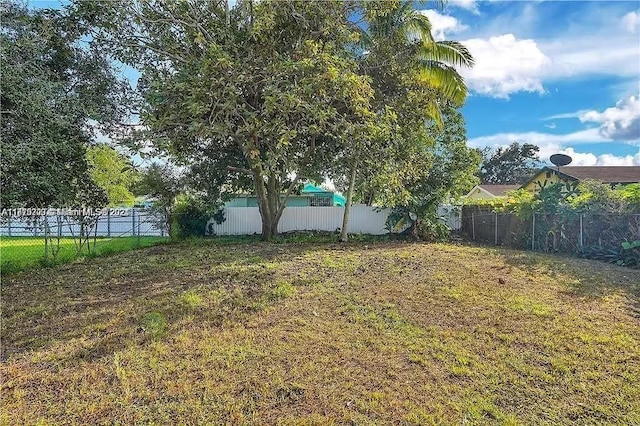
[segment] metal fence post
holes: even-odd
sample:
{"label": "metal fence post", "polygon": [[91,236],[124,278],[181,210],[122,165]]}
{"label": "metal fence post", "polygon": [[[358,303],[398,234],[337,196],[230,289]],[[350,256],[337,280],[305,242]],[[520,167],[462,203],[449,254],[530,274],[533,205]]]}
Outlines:
{"label": "metal fence post", "polygon": [[473,212],[471,216],[472,222],[472,238],[474,242],[475,240],[475,215]]}
{"label": "metal fence post", "polygon": [[584,242],[582,234],[582,217],[583,215],[581,213],[580,218],[580,249],[581,251],[584,246]]}
{"label": "metal fence post", "polygon": [[7,220],[8,234],[9,238],[10,237],[12,236],[11,227],[11,217],[9,216]]}
{"label": "metal fence post", "polygon": [[107,237],[111,237],[111,228],[110,217],[111,217],[110,213],[110,209],[108,209],[107,212]]}
{"label": "metal fence post", "polygon": [[498,214],[496,211],[495,216],[495,245],[498,245]]}
{"label": "metal fence post", "polygon": [[532,238],[531,247],[532,251],[535,251],[535,212],[532,216]]}
{"label": "metal fence post", "polygon": [[133,208],[131,209],[132,215],[132,236],[135,236],[135,225],[136,227],[135,220],[135,209]]}

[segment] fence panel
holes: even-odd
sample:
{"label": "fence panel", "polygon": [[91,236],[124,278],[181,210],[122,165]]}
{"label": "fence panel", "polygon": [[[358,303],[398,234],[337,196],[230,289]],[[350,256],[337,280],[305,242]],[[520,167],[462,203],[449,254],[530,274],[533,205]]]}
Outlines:
{"label": "fence panel", "polygon": [[575,254],[583,254],[590,251],[604,251],[619,252],[623,242],[640,240],[640,214],[617,214],[613,213],[599,214],[577,214],[562,216],[552,214],[538,213],[527,219],[523,219],[509,213],[497,213],[476,207],[464,207],[461,228],[463,235],[470,239],[481,243],[550,252],[557,252]]}
{"label": "fence panel", "polygon": [[[344,207],[288,207],[284,210],[278,226],[278,232],[305,231],[323,231],[332,232],[341,229],[344,211]],[[208,229],[216,235],[248,235],[261,233],[261,219],[258,207],[228,207],[224,209],[226,220],[220,225],[210,220]],[[386,220],[389,214],[389,210],[381,210],[365,205],[354,205],[351,209],[349,224],[349,232],[379,235],[388,233],[386,226]]]}
{"label": "fence panel", "polygon": [[[144,209],[118,209],[118,214],[106,213],[97,217],[95,229],[91,228],[91,235],[102,237],[135,236],[166,236],[166,231],[161,224],[161,221],[148,210]],[[35,218],[10,217],[4,218],[0,223],[0,236],[7,237],[40,237],[44,235],[46,225],[49,229],[49,232],[64,237],[78,236],[81,231],[81,227],[76,216],[65,217],[52,215]]]}

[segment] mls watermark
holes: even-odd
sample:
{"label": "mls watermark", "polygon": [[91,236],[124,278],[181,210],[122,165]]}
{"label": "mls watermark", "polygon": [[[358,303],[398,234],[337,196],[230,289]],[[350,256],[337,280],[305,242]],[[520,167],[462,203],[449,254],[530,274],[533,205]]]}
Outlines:
{"label": "mls watermark", "polygon": [[32,217],[55,216],[75,217],[98,216],[114,216],[125,217],[131,215],[131,209],[127,208],[100,208],[84,207],[82,208],[16,208],[2,209],[0,213],[0,217],[12,217],[17,218]]}

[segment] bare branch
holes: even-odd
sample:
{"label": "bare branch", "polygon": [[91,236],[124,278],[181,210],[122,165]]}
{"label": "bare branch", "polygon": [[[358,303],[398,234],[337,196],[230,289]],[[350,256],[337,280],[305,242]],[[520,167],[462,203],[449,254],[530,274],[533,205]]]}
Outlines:
{"label": "bare branch", "polygon": [[254,174],[254,172],[252,170],[245,168],[231,166],[227,166],[227,169],[232,172],[238,172],[248,174]]}

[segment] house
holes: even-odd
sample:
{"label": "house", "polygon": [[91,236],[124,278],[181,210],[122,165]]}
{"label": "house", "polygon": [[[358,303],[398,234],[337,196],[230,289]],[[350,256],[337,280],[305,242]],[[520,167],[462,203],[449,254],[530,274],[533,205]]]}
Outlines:
{"label": "house", "polygon": [[490,200],[502,198],[506,197],[506,192],[517,190],[521,185],[500,185],[480,184],[482,185],[477,185],[467,194],[463,197],[467,200]]}
{"label": "house", "polygon": [[591,179],[612,185],[637,183],[640,182],[640,166],[568,166],[557,168],[547,166],[538,171],[533,177],[521,187],[532,192],[536,192],[552,184],[561,182],[565,184],[567,190],[571,191],[576,187],[578,183],[586,179]]}
{"label": "house", "polygon": [[[286,203],[286,207],[301,207],[312,206],[316,207],[329,206],[344,206],[347,200],[341,195],[333,191],[329,191],[307,182],[299,194],[291,194]],[[227,207],[258,207],[257,197],[251,194],[242,194],[224,204]]]}

